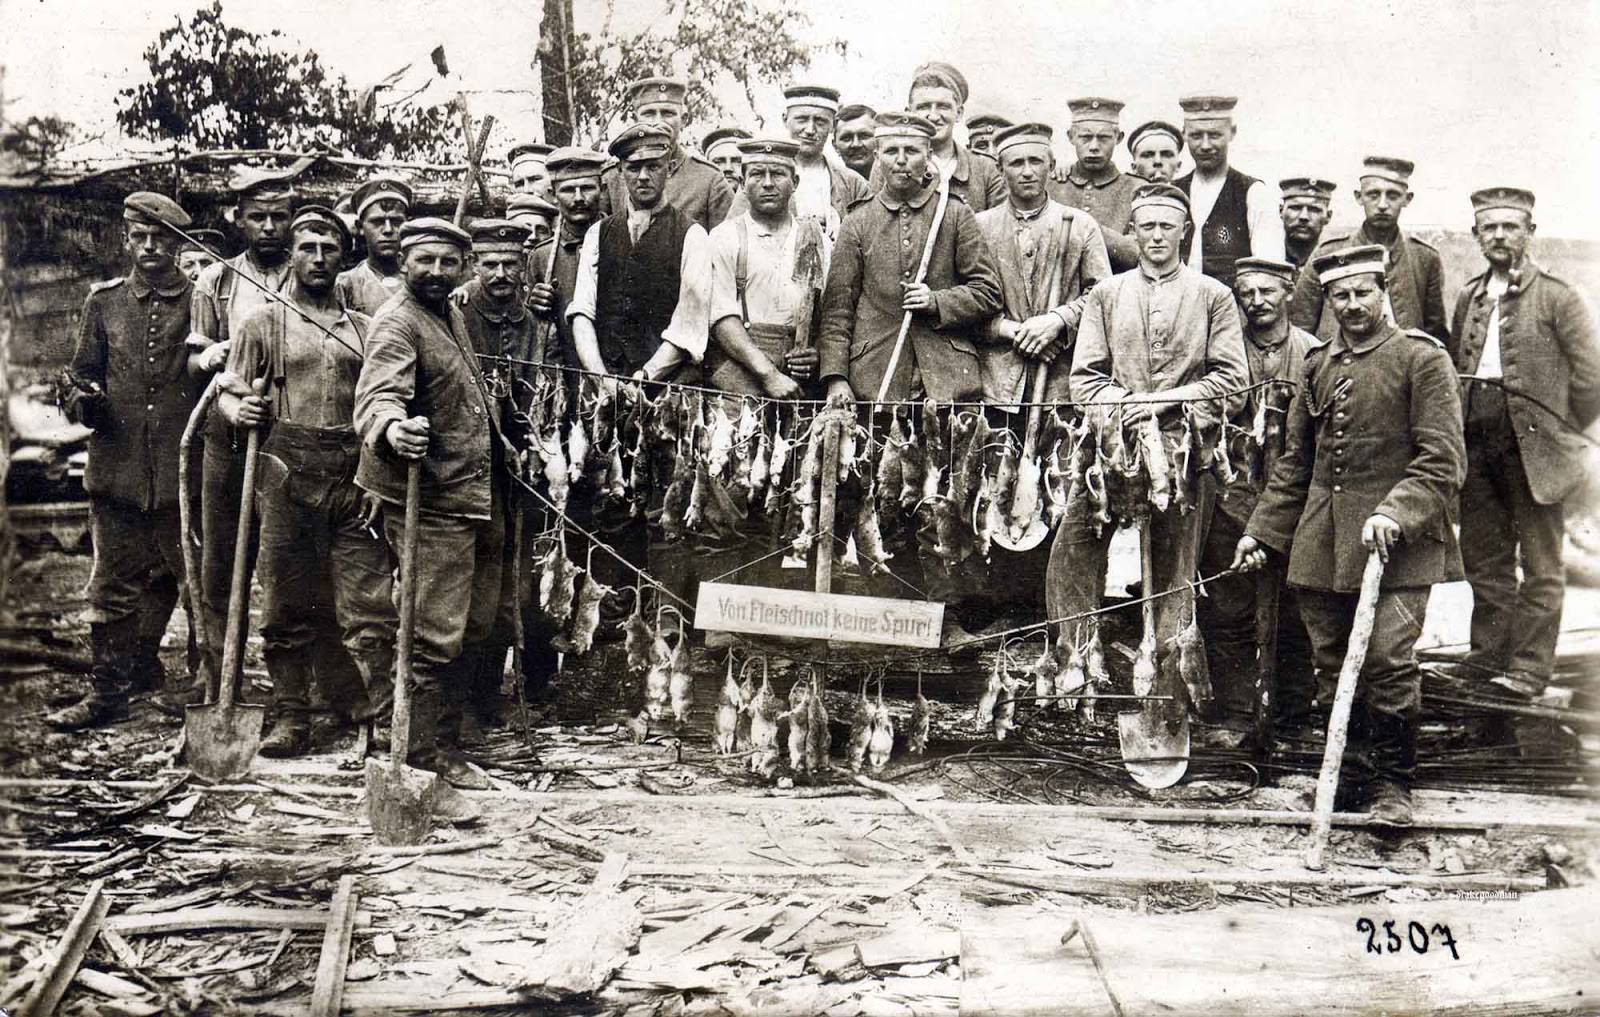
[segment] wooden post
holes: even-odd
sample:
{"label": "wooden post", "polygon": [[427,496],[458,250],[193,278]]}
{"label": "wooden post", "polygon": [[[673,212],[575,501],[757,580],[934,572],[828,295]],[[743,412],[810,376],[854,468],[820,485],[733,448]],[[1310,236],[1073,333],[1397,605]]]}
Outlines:
{"label": "wooden post", "polygon": [[1270,761],[1275,734],[1278,705],[1278,652],[1279,592],[1283,578],[1279,569],[1270,563],[1256,574],[1256,637],[1259,654],[1254,676],[1253,729],[1252,735],[1257,759],[1264,763]]}
{"label": "wooden post", "polygon": [[818,542],[816,558],[816,593],[831,593],[831,586],[834,556],[834,527],[836,512],[836,492],[838,477],[840,422],[829,418],[824,425],[822,465],[817,526]]}
{"label": "wooden post", "polygon": [[339,880],[325,929],[314,986],[310,1012],[313,1017],[337,1017],[340,1010],[359,898],[353,888],[354,876],[344,875]]}

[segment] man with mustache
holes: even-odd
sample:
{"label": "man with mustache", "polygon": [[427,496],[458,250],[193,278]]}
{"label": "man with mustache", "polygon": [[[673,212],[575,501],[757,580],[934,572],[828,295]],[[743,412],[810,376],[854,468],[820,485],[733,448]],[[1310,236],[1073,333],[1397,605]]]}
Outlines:
{"label": "man with mustache", "polygon": [[835,124],[834,145],[845,165],[870,181],[876,156],[875,129],[876,111],[869,106],[862,104],[849,104],[840,108]]}
{"label": "man with mustache", "polygon": [[[535,245],[528,258],[528,302],[531,309],[542,318],[554,321],[558,347],[555,353],[557,362],[575,366],[579,364],[566,311],[575,289],[581,245],[588,228],[599,218],[602,192],[601,173],[607,160],[603,154],[582,147],[563,147],[553,152],[548,162],[552,188],[560,210],[559,225],[551,238]],[[551,243],[556,245],[552,263]]]}
{"label": "man with mustache", "polygon": [[1171,183],[1176,174],[1183,148],[1183,137],[1180,129],[1164,121],[1153,120],[1140,125],[1129,134],[1127,145],[1130,153],[1132,174],[1151,183]]}
{"label": "man with mustache", "polygon": [[1232,567],[1253,569],[1265,564],[1268,550],[1288,556],[1288,582],[1296,588],[1301,615],[1309,634],[1319,692],[1317,706],[1326,726],[1350,637],[1367,558],[1375,550],[1386,562],[1364,666],[1358,680],[1341,777],[1342,799],[1367,805],[1376,823],[1406,827],[1413,821],[1410,785],[1416,767],[1421,678],[1415,653],[1433,584],[1461,579],[1462,565],[1453,525],[1466,462],[1455,368],[1441,343],[1422,330],[1401,331],[1385,313],[1385,247],[1365,244],[1321,254],[1311,265],[1340,328],[1334,341],[1314,347],[1302,362],[1299,391],[1290,408],[1286,445],[1236,547]]}
{"label": "man with mustache", "polygon": [[178,577],[183,574],[177,495],[177,445],[201,388],[189,367],[185,341],[189,331],[191,283],[174,262],[181,240],[173,230],[189,227],[190,218],[174,201],[154,192],[136,192],[123,199],[124,249],[133,263],[127,276],[94,286],[85,302],[63,407],[71,420],[92,429],[83,484],[89,496],[94,562],[88,590],[92,667],[88,695],[46,716],[49,727],[67,732],[102,725],[125,715],[133,686],[158,680],[160,666],[139,668],[141,661],[153,660],[178,595]]}
{"label": "man with mustache", "polygon": [[[1461,544],[1466,575],[1474,593],[1468,677],[1482,682],[1492,672],[1506,673],[1492,680],[1521,695],[1538,696],[1550,679],[1565,594],[1563,501],[1584,482],[1586,450],[1576,436],[1600,416],[1600,352],[1592,316],[1576,289],[1535,262],[1527,253],[1535,232],[1533,193],[1519,187],[1492,187],[1472,193],[1473,233],[1489,266],[1465,285],[1456,300],[1452,329],[1456,370],[1469,378],[1463,383],[1468,473],[1461,494]],[[1560,419],[1531,402],[1533,398],[1550,407]]]}
{"label": "man with mustache", "polygon": [[1312,177],[1298,177],[1280,180],[1281,197],[1279,209],[1285,237],[1285,259],[1298,268],[1307,266],[1330,217],[1331,196],[1337,188],[1334,182]]}
{"label": "man with mustache", "polygon": [[[679,210],[691,222],[708,231],[727,218],[735,193],[721,171],[698,152],[692,151],[681,144],[688,87],[684,80],[667,77],[647,77],[631,83],[627,92],[627,104],[632,112],[633,122],[655,125],[665,129],[671,137],[669,152],[665,158],[666,172],[661,188],[663,205]],[[626,217],[633,207],[630,203],[630,191],[620,167],[608,167],[603,179],[602,212]]]}
{"label": "man with mustache", "polygon": [[407,217],[413,200],[413,190],[403,181],[390,177],[377,177],[358,186],[351,197],[351,209],[355,214],[367,254],[361,263],[340,273],[336,285],[337,295],[343,306],[370,317],[400,290],[403,284],[399,268],[399,232]]}
{"label": "man with mustache", "polygon": [[1075,161],[1062,182],[1052,182],[1050,197],[1061,204],[1087,212],[1100,225],[1112,268],[1123,272],[1138,265],[1138,245],[1127,233],[1130,223],[1132,194],[1146,181],[1120,171],[1112,159],[1116,146],[1123,136],[1120,127],[1120,113],[1124,104],[1118,100],[1096,97],[1069,100],[1072,121],[1067,135],[1075,151]]}
{"label": "man with mustache", "polygon": [[[1401,329],[1419,328],[1448,345],[1450,337],[1444,304],[1442,262],[1436,247],[1399,229],[1399,217],[1413,197],[1409,182],[1415,167],[1410,160],[1377,156],[1365,158],[1355,195],[1364,213],[1364,223],[1354,231],[1342,230],[1324,236],[1317,246],[1312,259],[1347,247],[1377,244],[1386,249],[1384,310]],[[1296,325],[1329,341],[1338,334],[1338,321],[1326,308],[1323,291],[1311,273],[1302,274],[1291,301],[1291,317]]]}
{"label": "man with mustache", "polygon": [[507,153],[507,163],[509,170],[511,188],[514,194],[534,194],[543,197],[549,197],[549,173],[547,161],[554,149],[552,145],[529,141],[512,146]]}
{"label": "man with mustache", "polygon": [[[262,446],[256,502],[260,515],[258,575],[262,590],[263,659],[273,684],[273,724],[258,748],[261,755],[280,758],[304,755],[310,747],[309,696],[313,677],[314,643],[322,631],[336,627],[367,688],[367,707],[354,719],[386,725],[392,704],[395,622],[389,549],[373,530],[380,503],[354,484],[360,446],[352,424],[356,384],[370,318],[342,304],[335,281],[354,243],[341,218],[329,208],[308,204],[298,209],[289,228],[291,281],[284,293],[293,308],[276,303],[259,307],[244,320],[233,341],[227,367],[230,383],[218,401],[222,414],[236,427],[270,427]],[[324,569],[331,573],[333,599],[324,599]],[[253,392],[251,381],[266,382]]]}
{"label": "man with mustache", "polygon": [[1184,113],[1183,135],[1195,169],[1173,181],[1189,198],[1195,220],[1182,251],[1187,265],[1231,287],[1235,260],[1248,256],[1281,259],[1283,252],[1282,229],[1263,182],[1230,166],[1229,149],[1238,131],[1232,115],[1238,99],[1232,96],[1194,95],[1178,101]]}
{"label": "man with mustache", "polygon": [[[976,154],[953,138],[953,129],[961,121],[969,92],[967,80],[955,67],[941,60],[922,65],[914,72],[906,110],[929,124],[934,132],[928,154],[923,161],[935,187],[940,179],[950,179],[950,195],[961,199],[974,214],[1005,201],[1005,182],[993,158]],[[887,171],[880,154],[869,179],[873,193],[880,192],[887,184]]]}

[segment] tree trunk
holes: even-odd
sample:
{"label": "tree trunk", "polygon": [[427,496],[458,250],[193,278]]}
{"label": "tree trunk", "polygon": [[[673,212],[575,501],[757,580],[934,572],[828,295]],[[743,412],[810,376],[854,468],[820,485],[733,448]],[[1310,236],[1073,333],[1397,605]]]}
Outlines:
{"label": "tree trunk", "polygon": [[569,71],[570,41],[572,30],[572,0],[544,0],[537,59],[541,83],[544,136],[545,143],[557,146],[571,145],[574,139],[573,110]]}

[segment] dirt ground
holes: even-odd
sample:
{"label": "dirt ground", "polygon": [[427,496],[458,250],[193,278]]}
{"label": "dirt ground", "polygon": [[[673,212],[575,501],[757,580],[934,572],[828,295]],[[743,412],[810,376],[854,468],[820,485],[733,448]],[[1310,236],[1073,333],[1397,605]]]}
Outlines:
{"label": "dirt ground", "polygon": [[[330,904],[345,876],[357,903],[340,1012],[927,1014],[959,1012],[963,999],[962,932],[1024,905],[1039,914],[1181,914],[1445,901],[1473,892],[1595,886],[1600,824],[1592,797],[1462,789],[1421,791],[1418,828],[1401,836],[1343,823],[1334,830],[1326,872],[1304,869],[1305,826],[1284,816],[1310,808],[1314,745],[1287,754],[1298,773],[1261,772],[1240,754],[1197,752],[1189,780],[1168,792],[1140,792],[1120,770],[1112,723],[1033,719],[1005,747],[972,729],[969,714],[984,660],[923,674],[935,711],[931,753],[912,757],[900,745],[878,781],[901,797],[856,782],[848,771],[770,783],[711,750],[708,719],[723,672],[715,652],[697,651],[696,711],[681,731],[669,725],[636,744],[621,720],[637,706],[637,686],[609,647],[568,667],[555,702],[521,711],[508,696],[502,719],[469,749],[493,787],[473,795],[486,814],[473,828],[435,830],[427,854],[397,854],[372,842],[350,733],[325,720],[313,756],[284,762],[259,759],[246,783],[207,787],[172,758],[181,726],[139,701],[130,720],[93,733],[58,735],[41,724],[48,692],[83,679],[12,661],[0,673],[0,702],[9,735],[0,746],[0,1008],[15,1008],[41,977],[55,943],[97,880],[110,905],[60,1013],[306,1013],[315,992]],[[82,656],[87,628],[78,622],[87,557],[36,552],[17,575],[7,631]],[[915,677],[892,668],[884,692],[903,728]],[[1514,751],[1468,747],[1481,775],[1520,769]],[[831,713],[843,717],[853,692],[842,668],[829,670]],[[183,620],[176,614],[164,658],[173,675],[183,670]],[[1547,765],[1553,783],[1593,765],[1591,744],[1563,771]],[[805,668],[774,671],[780,691]],[[1436,746],[1463,735],[1440,721]],[[839,764],[845,729],[835,725],[833,762]]]}

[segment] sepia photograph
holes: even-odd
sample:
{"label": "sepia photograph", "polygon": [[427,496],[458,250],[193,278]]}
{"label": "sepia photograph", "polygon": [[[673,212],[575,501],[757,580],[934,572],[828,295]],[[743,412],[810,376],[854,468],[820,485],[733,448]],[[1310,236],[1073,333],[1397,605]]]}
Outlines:
{"label": "sepia photograph", "polygon": [[635,1017],[1377,1017],[1600,1014],[1600,64],[1596,0],[1359,0],[1321,7],[1278,0],[927,0],[913,5],[767,0],[0,0],[0,1017],[464,1014]]}

